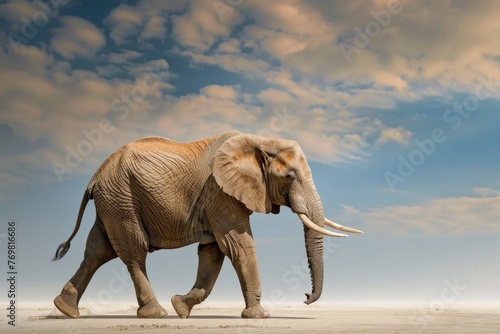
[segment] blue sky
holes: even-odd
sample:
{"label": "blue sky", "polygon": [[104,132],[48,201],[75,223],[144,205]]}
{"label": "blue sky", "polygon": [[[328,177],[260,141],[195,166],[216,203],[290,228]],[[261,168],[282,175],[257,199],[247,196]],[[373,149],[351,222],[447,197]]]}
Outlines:
{"label": "blue sky", "polygon": [[[430,1],[272,1],[257,0],[219,1],[49,1],[49,7],[25,0],[0,3],[0,74],[0,221],[17,220],[18,228],[20,301],[51,301],[77,269],[82,258],[86,237],[94,220],[93,205],[88,205],[82,227],[64,260],[49,263],[57,246],[71,234],[85,186],[101,162],[120,145],[145,136],[157,135],[190,142],[232,129],[256,134],[297,140],[306,154],[328,218],[365,231],[363,235],[325,241],[325,286],[321,302],[447,302],[499,302],[500,209],[499,146],[500,57],[498,4],[494,2]],[[301,302],[311,285],[301,268],[305,257],[301,222],[287,209],[277,216],[256,214],[252,216],[265,302]],[[188,292],[194,281],[197,263],[196,244],[185,248],[152,253],[148,258],[148,272],[157,296],[168,307],[171,294]],[[115,301],[135,300],[133,288],[119,259],[100,268],[81,302],[104,304]],[[209,300],[242,300],[236,276],[228,260]],[[443,290],[457,292],[443,301]],[[5,249],[5,234],[0,235],[2,255]]]}

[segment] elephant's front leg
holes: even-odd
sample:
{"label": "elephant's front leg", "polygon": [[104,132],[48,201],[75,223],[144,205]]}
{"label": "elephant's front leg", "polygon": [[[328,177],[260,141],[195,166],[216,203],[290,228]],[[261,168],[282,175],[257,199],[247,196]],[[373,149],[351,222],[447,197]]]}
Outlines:
{"label": "elephant's front leg", "polygon": [[245,301],[246,307],[242,313],[242,318],[268,318],[271,314],[261,306],[261,286],[254,241],[250,231],[241,233],[233,230],[221,238],[220,243],[221,249],[230,259],[238,276]]}
{"label": "elephant's front leg", "polygon": [[198,248],[198,257],[199,259],[197,277],[196,281],[190,292],[186,295],[174,295],[171,300],[176,313],[182,318],[187,318],[189,315],[193,306],[200,303],[207,298],[211,291],[220,272],[224,259],[224,255],[216,242],[208,244],[200,244]]}

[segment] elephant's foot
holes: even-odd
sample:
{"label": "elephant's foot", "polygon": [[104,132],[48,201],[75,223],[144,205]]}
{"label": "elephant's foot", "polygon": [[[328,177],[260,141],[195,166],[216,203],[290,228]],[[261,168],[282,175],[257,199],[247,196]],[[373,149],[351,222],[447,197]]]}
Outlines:
{"label": "elephant's foot", "polygon": [[242,311],[242,315],[241,313],[242,318],[268,318],[271,314],[266,310],[259,304],[255,304],[255,305],[248,307]]}
{"label": "elephant's foot", "polygon": [[174,295],[171,299],[172,304],[174,308],[174,309],[180,318],[184,319],[189,317],[191,310],[193,306],[188,305],[183,299],[185,299],[185,296],[178,295]]}
{"label": "elephant's foot", "polygon": [[205,294],[205,289],[193,289],[186,295],[176,295],[172,296],[171,301],[174,308],[179,317],[184,319],[189,317],[191,310],[195,305],[200,303],[204,300]]}
{"label": "elephant's foot", "polygon": [[140,318],[162,318],[167,316],[167,311],[160,305],[156,299],[157,298],[154,298],[142,306],[137,310],[137,317]]}
{"label": "elephant's foot", "polygon": [[54,304],[58,310],[67,316],[72,318],[76,318],[80,317],[77,300],[79,294],[71,282],[66,283],[61,292],[54,300]]}

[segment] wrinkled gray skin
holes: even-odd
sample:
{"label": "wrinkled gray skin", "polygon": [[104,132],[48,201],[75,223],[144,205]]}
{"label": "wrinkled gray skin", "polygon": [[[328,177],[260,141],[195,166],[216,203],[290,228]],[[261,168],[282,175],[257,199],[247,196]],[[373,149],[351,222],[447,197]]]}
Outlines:
{"label": "wrinkled gray skin", "polygon": [[[79,317],[78,303],[94,273],[101,265],[118,256],[126,265],[133,281],[139,306],[137,317],[154,318],[167,316],[166,310],[158,303],[147,277],[145,262],[148,252],[185,246],[194,243],[199,243],[198,252],[199,259],[197,278],[191,291],[186,295],[173,295],[172,302],[175,310],[181,318],[188,317],[193,306],[202,302],[210,293],[218,276],[225,256],[231,260],[240,282],[246,305],[241,317],[252,318],[264,318],[270,315],[260,304],[261,287],[254,243],[249,218],[252,212],[279,213],[279,206],[289,206],[293,212],[304,214],[318,226],[323,226],[325,221],[321,202],[313,182],[311,173],[303,153],[296,142],[279,139],[269,139],[233,131],[192,143],[180,143],[157,137],[141,139],[119,148],[99,168],[89,183],[83,198],[75,230],[69,240],[60,246],[54,259],[60,259],[69,248],[70,242],[78,230],[85,207],[89,199],[94,199],[97,217],[88,237],[83,261],[77,271],[54,300],[56,307],[68,317]],[[307,295],[307,305],[320,297],[323,285],[323,235],[304,226],[306,248],[312,283],[312,293]]]}

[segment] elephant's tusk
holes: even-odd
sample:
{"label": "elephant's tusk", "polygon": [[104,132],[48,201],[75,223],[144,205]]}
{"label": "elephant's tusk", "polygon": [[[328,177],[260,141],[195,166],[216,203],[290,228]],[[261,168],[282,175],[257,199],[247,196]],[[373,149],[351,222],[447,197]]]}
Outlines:
{"label": "elephant's tusk", "polygon": [[363,232],[359,230],[344,226],[336,223],[325,218],[325,225],[329,226],[338,230],[339,230],[352,233],[358,233],[363,234]]}
{"label": "elephant's tusk", "polygon": [[347,237],[348,235],[332,232],[325,229],[317,225],[313,222],[304,214],[298,214],[299,217],[305,226],[321,234],[334,237]]}

